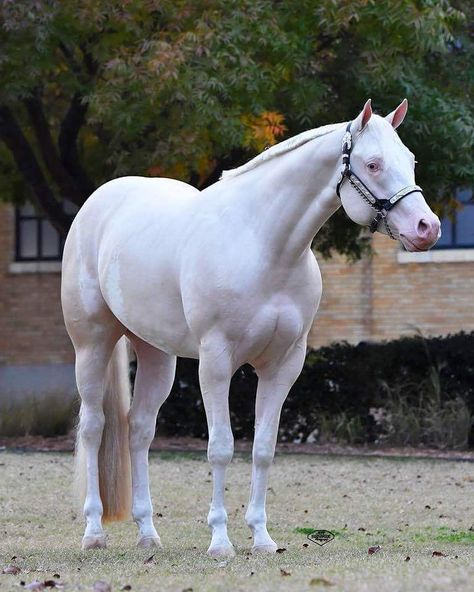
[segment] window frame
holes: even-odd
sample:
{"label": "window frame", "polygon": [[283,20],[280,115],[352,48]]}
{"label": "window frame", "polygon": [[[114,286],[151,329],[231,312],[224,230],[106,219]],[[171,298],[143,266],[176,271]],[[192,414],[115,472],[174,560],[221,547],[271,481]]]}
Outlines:
{"label": "window frame", "polygon": [[[451,239],[449,243],[450,244],[442,245],[437,244],[432,247],[432,249],[437,251],[450,250],[463,250],[474,249],[474,237],[470,243],[457,243],[457,236],[458,216],[462,215],[463,209],[467,207],[474,208],[474,190],[471,188],[471,197],[465,202],[461,201],[458,197],[461,192],[459,189],[456,193],[456,197],[461,204],[463,204],[463,208],[455,212],[453,218],[449,218],[451,225]],[[445,216],[441,221],[445,220],[449,216]]]}
{"label": "window frame", "polygon": [[[57,240],[58,254],[53,256],[47,256],[43,255],[43,246],[42,242],[43,236],[43,221],[48,221],[47,217],[38,213],[36,210],[34,214],[21,214],[21,206],[15,206],[15,242],[14,261],[19,263],[26,262],[56,262],[62,260],[65,239],[57,230]],[[36,230],[37,234],[36,239],[36,256],[23,256],[21,252],[22,241],[21,240],[21,230],[23,221],[32,221],[36,222]]]}

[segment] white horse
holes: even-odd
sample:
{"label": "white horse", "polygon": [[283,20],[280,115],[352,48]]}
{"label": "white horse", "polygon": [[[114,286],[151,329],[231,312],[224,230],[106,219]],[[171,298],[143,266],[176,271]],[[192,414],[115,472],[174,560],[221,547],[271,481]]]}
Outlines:
{"label": "white horse", "polygon": [[[315,234],[341,204],[351,220],[398,237],[408,251],[429,249],[440,236],[440,224],[414,183],[414,157],[394,131],[406,116],[407,100],[385,118],[373,114],[369,100],[347,131],[344,123],[310,130],[270,148],[240,168],[223,173],[223,179],[201,192],[183,182],[162,178],[125,177],[108,182],[93,193],[76,217],[64,247],[62,297],[65,323],[75,349],[77,385],[82,400],[77,449],[78,471],[84,485],[84,513],[86,521],[83,548],[105,547],[106,541],[101,521],[127,518],[130,512],[139,529],[139,547],[162,546],[153,522],[148,476],[148,448],[154,436],[157,412],[169,394],[175,374],[176,356],[199,358],[199,377],[209,430],[208,457],[213,473],[213,491],[208,520],[213,535],[208,552],[211,556],[232,556],[235,550],[228,536],[224,498],[226,469],[233,455],[233,436],[229,419],[228,394],[232,375],[243,363],[251,363],[258,375],[252,479],[246,521],[253,534],[253,551],[274,552],[278,547],[267,532],[265,504],[269,468],[273,459],[281,408],[304,363],[307,339],[321,296],[321,275],[310,245]],[[126,341],[122,337],[128,337],[137,355],[138,366],[132,405],[128,385]]]}

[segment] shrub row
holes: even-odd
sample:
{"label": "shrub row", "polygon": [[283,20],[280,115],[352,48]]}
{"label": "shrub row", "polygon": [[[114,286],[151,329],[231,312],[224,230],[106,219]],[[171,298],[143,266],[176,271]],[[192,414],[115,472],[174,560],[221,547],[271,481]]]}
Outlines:
{"label": "shrub row", "polygon": [[[280,441],[304,441],[360,443],[384,443],[394,445],[424,445],[442,447],[459,447],[474,446],[473,420],[474,410],[474,332],[426,339],[419,335],[382,343],[360,343],[356,346],[342,343],[309,352],[303,371],[288,397],[282,411],[279,436]],[[160,411],[157,428],[160,434],[208,437],[205,415],[199,389],[197,361],[182,359],[178,363],[178,370],[172,393]],[[236,372],[231,384],[230,405],[233,431],[236,438],[253,438],[255,392],[257,380],[254,370],[248,365]]]}

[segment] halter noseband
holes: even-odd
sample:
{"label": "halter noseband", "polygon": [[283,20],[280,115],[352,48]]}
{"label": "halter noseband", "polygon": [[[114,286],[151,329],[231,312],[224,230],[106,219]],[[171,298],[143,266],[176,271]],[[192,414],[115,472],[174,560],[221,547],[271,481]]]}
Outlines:
{"label": "halter noseband", "polygon": [[378,198],[351,169],[350,160],[350,156],[352,151],[353,141],[352,135],[350,129],[352,122],[349,122],[343,137],[342,152],[342,162],[343,168],[340,179],[336,187],[336,193],[341,200],[340,190],[345,179],[348,179],[351,185],[370,206],[377,212],[369,227],[373,234],[378,228],[381,221],[383,221],[388,234],[392,239],[397,240],[391,230],[387,220],[387,214],[397,203],[410,194],[416,192],[422,193],[422,189],[417,185],[412,185],[401,189],[388,199]]}

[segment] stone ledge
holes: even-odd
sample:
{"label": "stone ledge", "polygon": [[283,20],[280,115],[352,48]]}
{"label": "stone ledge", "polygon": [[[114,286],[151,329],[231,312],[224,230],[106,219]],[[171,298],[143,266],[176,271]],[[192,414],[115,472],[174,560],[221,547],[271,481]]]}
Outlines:
{"label": "stone ledge", "polygon": [[431,251],[421,252],[415,252],[399,251],[397,254],[397,259],[398,263],[436,263],[469,262],[474,262],[474,248],[469,249],[436,249]]}
{"label": "stone ledge", "polygon": [[39,273],[61,273],[61,261],[21,261],[10,263],[8,269],[9,273],[14,274]]}

